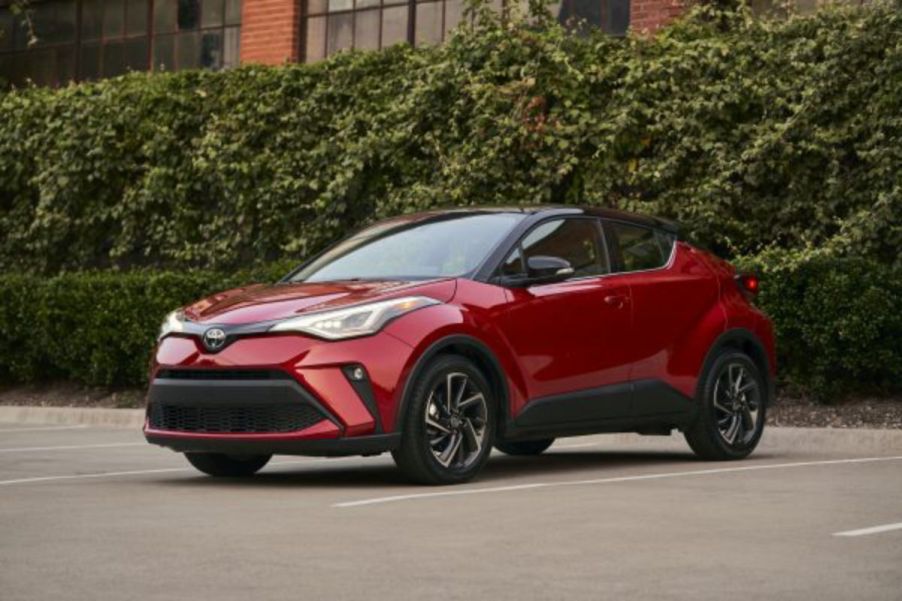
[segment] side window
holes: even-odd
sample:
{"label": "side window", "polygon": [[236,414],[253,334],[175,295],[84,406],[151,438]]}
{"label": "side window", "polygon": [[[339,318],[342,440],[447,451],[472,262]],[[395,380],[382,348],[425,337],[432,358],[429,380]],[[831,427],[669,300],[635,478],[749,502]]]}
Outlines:
{"label": "side window", "polygon": [[669,259],[675,241],[673,236],[653,229],[617,222],[608,222],[613,239],[611,243],[619,252],[623,265],[623,271],[634,271],[654,269],[663,267]]}
{"label": "side window", "polygon": [[520,243],[520,247],[512,251],[501,267],[501,274],[506,275],[517,275],[525,272],[525,264],[531,256],[552,256],[567,260],[574,269],[574,277],[583,277],[607,273],[607,261],[599,241],[598,228],[594,219],[555,219],[542,224],[531,231]]}

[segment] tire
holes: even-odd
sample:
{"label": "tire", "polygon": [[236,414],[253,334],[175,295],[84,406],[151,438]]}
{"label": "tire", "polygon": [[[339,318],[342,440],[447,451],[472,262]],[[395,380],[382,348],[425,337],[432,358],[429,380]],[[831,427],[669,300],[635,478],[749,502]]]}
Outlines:
{"label": "tire", "polygon": [[768,382],[748,355],[740,351],[726,350],[717,356],[703,376],[698,393],[699,413],[693,425],[685,433],[686,440],[697,456],[706,460],[733,460],[745,458],[755,449],[763,433],[769,392]]}
{"label": "tire", "polygon": [[254,474],[267,464],[272,455],[235,456],[215,453],[196,453],[190,452],[185,454],[188,461],[198,470],[208,475],[216,477],[247,477]]}
{"label": "tire", "polygon": [[[396,464],[410,480],[424,484],[452,484],[465,482],[477,475],[487,460],[492,447],[496,423],[496,403],[488,383],[481,371],[471,361],[456,355],[442,355],[430,363],[413,383],[401,425],[402,437],[400,447],[392,452]],[[447,402],[449,386],[451,391],[451,404]]]}
{"label": "tire", "polygon": [[494,445],[496,449],[508,455],[515,456],[532,456],[539,455],[550,447],[554,443],[554,438],[547,439],[520,441],[511,441],[497,440]]}

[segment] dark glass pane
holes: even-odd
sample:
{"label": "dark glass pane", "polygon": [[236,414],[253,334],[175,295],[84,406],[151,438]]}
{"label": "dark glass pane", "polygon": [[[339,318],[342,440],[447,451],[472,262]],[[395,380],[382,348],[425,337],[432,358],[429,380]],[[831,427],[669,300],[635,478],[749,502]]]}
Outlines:
{"label": "dark glass pane", "polygon": [[662,267],[666,262],[668,258],[664,253],[660,239],[656,236],[654,230],[642,227],[628,225],[620,223],[611,223],[611,229],[614,235],[614,243],[619,250],[625,271],[633,271],[651,269]]}
{"label": "dark glass pane", "polygon": [[[0,51],[8,51],[13,49],[14,29],[14,17],[10,11],[5,9],[0,9]],[[0,76],[3,76],[3,72],[0,72]]]}
{"label": "dark glass pane", "polygon": [[56,82],[60,85],[65,85],[75,79],[75,70],[76,46],[74,44],[56,48]]}
{"label": "dark glass pane", "polygon": [[177,0],[154,0],[154,34],[165,33],[170,33],[176,31]]}
{"label": "dark glass pane", "polygon": [[464,5],[463,0],[446,0],[445,5],[445,11],[444,30],[445,34],[444,39],[448,39],[448,34],[459,25],[463,17],[463,13]]}
{"label": "dark glass pane", "polygon": [[103,25],[103,35],[105,38],[118,37],[122,35],[124,31],[124,4],[123,0],[105,0],[104,4]]}
{"label": "dark glass pane", "polygon": [[135,71],[144,71],[148,70],[148,40],[145,36],[127,40],[125,44],[125,48],[126,66],[128,70]]}
{"label": "dark glass pane", "polygon": [[383,48],[402,42],[407,40],[408,10],[408,6],[399,6],[390,8],[383,9],[382,35],[381,44]]}
{"label": "dark glass pane", "polygon": [[569,0],[568,2],[564,2],[559,17],[559,21],[563,24],[569,27],[578,27],[586,25],[600,27],[602,24],[602,3],[598,0]]}
{"label": "dark glass pane", "polygon": [[81,36],[83,40],[94,40],[101,38],[103,18],[103,0],[83,0],[82,6],[81,27]]}
{"label": "dark glass pane", "polygon": [[225,35],[224,39],[223,60],[223,68],[229,68],[238,67],[240,60],[240,27],[229,27],[224,30]]}
{"label": "dark glass pane", "polygon": [[224,5],[223,0],[203,0],[202,7],[201,26],[205,28],[214,27],[219,27],[223,25],[224,15]]}
{"label": "dark glass pane", "polygon": [[56,63],[54,50],[50,49],[43,50],[31,51],[23,56],[25,67],[25,77],[38,85],[50,86],[56,84]]}
{"label": "dark glass pane", "polygon": [[199,0],[178,0],[178,17],[177,21],[179,30],[187,30],[196,29],[199,23],[200,11]]}
{"label": "dark glass pane", "polygon": [[178,35],[177,44],[177,67],[179,70],[199,68],[200,64],[200,36],[196,33],[184,33]]}
{"label": "dark glass pane", "polygon": [[415,42],[417,46],[424,45],[433,45],[441,42],[442,36],[442,2],[431,2],[429,3],[419,4],[416,8]]}
{"label": "dark glass pane", "polygon": [[153,44],[153,61],[152,68],[156,71],[171,71],[175,69],[175,35],[165,35],[163,36],[155,36]]}
{"label": "dark glass pane", "polygon": [[241,0],[226,0],[225,17],[225,23],[228,25],[239,25],[241,22]]}
{"label": "dark glass pane", "polygon": [[327,54],[330,55],[342,50],[352,48],[353,22],[353,13],[340,13],[342,14],[331,15],[328,20]]}
{"label": "dark glass pane", "polygon": [[216,70],[221,69],[223,65],[223,53],[222,49],[223,43],[222,35],[220,31],[212,31],[210,32],[205,32],[202,37],[201,50],[201,67]]}
{"label": "dark glass pane", "polygon": [[83,44],[80,49],[79,72],[79,79],[83,81],[98,79],[101,75],[101,50],[99,44]]}
{"label": "dark glass pane", "polygon": [[33,8],[33,26],[38,45],[70,43],[75,41],[76,7],[74,0],[58,0],[58,1],[36,4]]}
{"label": "dark glass pane", "polygon": [[4,89],[8,85],[15,83],[16,78],[14,57],[11,55],[0,54],[0,89]]}
{"label": "dark glass pane", "polygon": [[361,11],[356,14],[354,48],[365,50],[374,50],[379,48],[379,26],[381,17],[380,10],[371,10]]}
{"label": "dark glass pane", "polygon": [[122,42],[113,42],[104,44],[102,52],[102,73],[103,77],[111,77],[122,74],[126,72],[126,64],[124,48]]}
{"label": "dark glass pane", "polygon": [[534,256],[551,256],[567,260],[574,270],[574,275],[579,276],[597,275],[607,271],[599,246],[597,223],[593,219],[561,219],[547,222],[538,226],[524,238],[521,244],[527,261]]}
{"label": "dark glass pane", "polygon": [[[17,49],[26,49],[29,39],[29,33],[28,28],[25,22],[22,18],[16,18],[14,25],[15,32],[14,39],[14,47]],[[20,78],[24,78],[25,71],[25,67],[22,67],[19,72],[20,74]]]}
{"label": "dark glass pane", "polygon": [[307,0],[306,6],[307,14],[312,15],[325,13],[327,10],[328,0]]}
{"label": "dark glass pane", "polygon": [[353,0],[328,0],[328,13],[350,10],[353,8]]}
{"label": "dark glass pane", "polygon": [[305,62],[314,62],[324,58],[325,47],[326,17],[315,17],[307,19],[305,35]]}
{"label": "dark glass pane", "polygon": [[609,34],[618,35],[625,35],[629,27],[630,15],[630,0],[609,0],[605,3],[606,13],[603,25],[603,31]]}
{"label": "dark glass pane", "polygon": [[127,21],[126,26],[126,32],[130,35],[146,35],[148,28],[148,0],[128,0],[126,17]]}

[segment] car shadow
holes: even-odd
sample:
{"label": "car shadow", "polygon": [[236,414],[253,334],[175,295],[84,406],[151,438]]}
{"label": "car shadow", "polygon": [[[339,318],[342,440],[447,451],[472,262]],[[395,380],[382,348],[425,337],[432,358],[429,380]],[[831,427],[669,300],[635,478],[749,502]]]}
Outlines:
{"label": "car shadow", "polygon": [[[634,451],[553,451],[539,456],[517,457],[494,454],[474,483],[498,485],[510,480],[510,484],[521,483],[525,479],[534,480],[576,472],[587,478],[603,478],[608,473],[622,475],[622,469],[661,467],[662,471],[670,470],[674,464],[683,464],[682,469],[697,470],[724,467],[725,463],[700,461],[691,452],[638,450]],[[339,489],[346,488],[390,489],[412,485],[396,467],[383,456],[375,461],[360,460],[349,464],[346,459],[304,461],[290,467],[284,466],[277,470],[264,471],[251,478],[212,478],[198,474],[196,478],[159,478],[157,482],[176,487],[228,487],[319,488]],[[759,453],[754,458],[759,459],[767,456]]]}

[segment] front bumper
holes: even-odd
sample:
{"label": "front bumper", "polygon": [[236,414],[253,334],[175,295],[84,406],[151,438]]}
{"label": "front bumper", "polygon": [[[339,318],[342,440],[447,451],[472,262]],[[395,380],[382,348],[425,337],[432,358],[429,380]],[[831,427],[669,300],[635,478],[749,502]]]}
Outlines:
{"label": "front bumper", "polygon": [[[157,350],[149,389],[145,435],[149,442],[180,451],[268,454],[339,455],[380,453],[397,447],[399,436],[390,433],[395,415],[397,392],[413,350],[407,345],[387,335],[327,344],[296,335],[240,337],[219,353],[207,353],[193,337],[170,336],[164,339]],[[365,368],[363,381],[351,376],[357,366]]]}
{"label": "front bumper", "polygon": [[276,370],[181,370],[165,369],[158,372],[149,389],[145,436],[149,442],[183,452],[216,452],[236,454],[276,454],[339,455],[379,453],[395,448],[400,438],[395,434],[379,434],[368,436],[343,437],[341,422],[309,392],[287,373]]}

